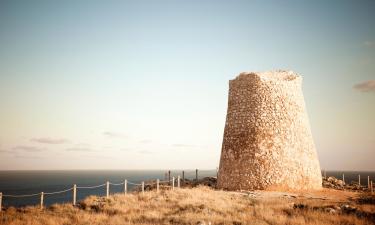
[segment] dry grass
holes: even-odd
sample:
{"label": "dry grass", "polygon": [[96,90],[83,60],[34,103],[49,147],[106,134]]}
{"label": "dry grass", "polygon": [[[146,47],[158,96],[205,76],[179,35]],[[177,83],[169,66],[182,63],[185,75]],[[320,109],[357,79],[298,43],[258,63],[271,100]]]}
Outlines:
{"label": "dry grass", "polygon": [[[95,196],[90,196],[80,203],[80,207],[74,207],[68,204],[56,204],[42,211],[36,207],[28,207],[20,209],[10,208],[0,214],[0,224],[15,225],[25,224],[34,225],[80,224],[85,225],[108,224],[222,224],[375,224],[369,217],[340,213],[334,214],[321,210],[312,209],[316,205],[333,204],[324,200],[304,198],[277,197],[253,198],[245,194],[213,190],[207,187],[200,187],[191,189],[168,190],[157,193],[153,191],[147,192],[143,195],[139,193],[124,195],[114,195],[107,199]],[[294,203],[308,204],[309,207],[294,209]],[[361,206],[373,213],[373,206],[365,204]]]}

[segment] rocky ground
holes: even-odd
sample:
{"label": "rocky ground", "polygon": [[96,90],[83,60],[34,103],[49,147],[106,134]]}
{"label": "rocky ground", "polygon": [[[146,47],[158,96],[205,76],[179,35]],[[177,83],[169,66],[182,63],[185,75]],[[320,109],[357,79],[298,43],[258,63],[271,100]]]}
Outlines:
{"label": "rocky ground", "polygon": [[350,185],[341,185],[339,181],[332,178],[324,179],[323,184],[326,187],[318,191],[224,191],[215,189],[217,179],[213,177],[207,177],[198,181],[188,180],[181,182],[183,188],[173,189],[165,184],[161,184],[159,192],[156,192],[156,183],[150,182],[145,185],[146,193],[136,192],[127,195],[121,194],[112,195],[108,198],[96,196],[90,196],[74,207],[70,204],[56,204],[42,210],[38,207],[31,206],[22,208],[9,207],[0,213],[0,224],[13,225],[45,225],[72,224],[97,225],[112,224],[116,225],[125,224],[190,224],[199,225],[218,224],[222,225],[227,224],[237,225],[244,224],[322,224],[375,224],[375,195],[362,188],[353,189]]}
{"label": "rocky ground", "polygon": [[360,191],[370,191],[368,187],[367,186],[359,185],[358,182],[345,183],[343,180],[340,180],[334,177],[328,177],[324,178],[323,176],[323,187],[327,188],[331,188],[339,190],[343,190]]}
{"label": "rocky ground", "polygon": [[[293,203],[293,209],[300,210],[307,210],[326,212],[333,214],[349,214],[368,219],[375,222],[375,192],[373,195],[367,186],[361,186],[356,182],[346,183],[334,177],[323,177],[322,183],[323,191],[303,192],[288,192],[266,191],[242,191],[238,193],[245,194],[252,198],[257,199],[287,198],[299,200],[317,200],[314,204],[300,203]],[[216,187],[217,177],[206,177],[199,180],[187,180],[181,181],[181,186],[191,188],[203,185],[214,188]],[[147,190],[152,190],[156,188],[156,184],[151,182],[146,185]],[[162,188],[170,188],[166,184],[160,187]],[[336,192],[333,190],[340,190],[343,192]],[[328,202],[332,204],[325,204]]]}
{"label": "rocky ground", "polygon": [[[355,191],[362,192],[368,192],[370,191],[367,186],[362,186],[358,185],[358,182],[345,183],[345,182],[334,177],[323,177],[322,184],[323,188],[327,188],[339,190]],[[187,179],[181,180],[181,186],[184,187],[195,187],[201,185],[207,186],[215,188],[216,187],[217,179],[216,177],[205,177],[203,178],[198,180],[198,181],[194,179],[192,180]],[[154,181],[150,181],[145,183],[145,190],[152,190],[156,188],[156,182]],[[166,183],[162,183],[160,184],[161,188],[169,188],[170,184]],[[140,191],[140,188],[137,190]]]}

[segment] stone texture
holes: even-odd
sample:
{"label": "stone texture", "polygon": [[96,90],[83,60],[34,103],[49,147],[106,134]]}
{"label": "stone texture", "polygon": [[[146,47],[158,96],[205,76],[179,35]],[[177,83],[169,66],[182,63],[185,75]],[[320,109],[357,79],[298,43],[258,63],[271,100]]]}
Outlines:
{"label": "stone texture", "polygon": [[269,71],[271,72],[242,73],[229,83],[229,94],[227,116],[226,121],[219,169],[218,184],[219,188],[230,190],[279,189],[319,189],[322,185],[322,180],[319,163],[310,128],[301,87],[302,77],[291,71]]}

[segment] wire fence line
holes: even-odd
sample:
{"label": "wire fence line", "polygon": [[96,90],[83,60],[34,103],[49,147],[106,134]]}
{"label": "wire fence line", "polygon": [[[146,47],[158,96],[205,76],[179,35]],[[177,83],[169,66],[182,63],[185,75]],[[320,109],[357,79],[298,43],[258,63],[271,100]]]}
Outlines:
{"label": "wire fence line", "polygon": [[[42,192],[37,193],[31,194],[17,195],[3,194],[0,196],[5,197],[12,197],[16,198],[27,197],[31,197],[40,195]],[[76,186],[75,188],[78,189],[93,189],[101,187],[106,186],[106,183],[102,184],[93,186]],[[45,195],[51,195],[63,193],[70,191],[72,191],[74,188],[71,188],[63,190],[54,192],[43,192],[44,196]],[[126,182],[119,183],[115,183],[109,182],[110,185],[115,185],[113,186],[120,185],[124,185],[125,183]],[[140,182],[140,184],[127,181],[128,184],[137,185],[142,185]]]}
{"label": "wire fence line", "polygon": [[109,182],[110,185],[119,186],[120,185],[124,185],[125,183],[126,182],[118,183],[113,183]]}
{"label": "wire fence line", "polygon": [[92,189],[104,186],[107,184],[105,183],[103,184],[102,184],[94,186],[85,186],[79,187],[79,186],[75,188],[80,189]]}
{"label": "wire fence line", "polygon": [[[128,191],[128,184],[135,186],[140,186],[143,194],[145,190],[145,182],[143,181],[140,183],[132,182],[125,179],[122,183],[115,183],[107,181],[107,182],[102,184],[91,186],[78,186],[74,183],[73,187],[62,190],[51,192],[42,192],[30,194],[23,194],[19,195],[11,194],[4,194],[0,191],[0,212],[2,208],[2,202],[3,198],[26,198],[31,197],[40,196],[40,207],[43,208],[44,202],[44,196],[47,195],[49,196],[54,195],[66,193],[72,191],[73,195],[73,205],[76,205],[77,190],[82,189],[93,189],[102,187],[106,187],[106,196],[108,199],[109,195],[110,185],[115,186],[119,186],[123,185],[123,191],[125,195]],[[156,181],[148,182],[147,181],[146,185],[156,185],[156,191],[159,191],[159,186],[162,185],[174,189],[177,181],[177,186],[179,189],[181,178],[183,181],[186,179],[185,175],[190,175],[194,174],[196,179],[198,179],[198,169],[185,172],[184,170],[177,171],[173,171],[174,175],[181,174],[182,176],[178,175],[176,178],[171,176],[171,169],[165,173],[165,179],[161,181],[158,179]]]}
{"label": "wire fence line", "polygon": [[70,188],[65,190],[53,192],[45,192],[44,195],[51,195],[63,193],[73,190],[73,188]]}
{"label": "wire fence line", "polygon": [[[78,189],[93,189],[102,187],[106,186],[106,196],[108,199],[109,195],[109,187],[110,185],[117,186],[124,185],[124,192],[126,195],[127,191],[127,185],[140,186],[142,186],[142,193],[144,193],[145,186],[145,182],[144,181],[141,183],[137,183],[125,180],[124,182],[118,183],[113,183],[108,181],[105,183],[97,185],[91,186],[81,186],[73,185],[73,187],[59,191],[51,192],[41,192],[37,193],[29,194],[18,195],[4,194],[0,191],[0,212],[2,208],[2,199],[5,198],[24,198],[31,197],[40,196],[40,207],[43,208],[44,200],[44,196],[47,195],[51,195],[60,194],[68,192],[73,191],[73,205],[76,205],[76,194]],[[157,179],[156,182],[148,182],[147,185],[157,185],[157,191],[159,191],[159,184],[163,184],[173,182],[172,186],[170,187],[174,188],[175,184],[175,180],[173,176],[173,179],[164,181],[159,181],[161,180]],[[179,175],[177,179],[178,181],[178,186],[180,177]]]}
{"label": "wire fence line", "polygon": [[216,178],[218,175],[218,168],[214,169],[208,170],[210,169],[202,170],[197,170],[199,169],[191,170],[177,170],[173,171],[170,170],[165,173],[165,180],[171,180],[171,177],[174,175],[181,174],[182,180],[184,181],[188,179],[198,180],[199,178],[199,173],[203,174],[207,175],[205,176],[209,176],[215,174],[216,174]]}
{"label": "wire fence line", "polygon": [[36,194],[32,194],[18,195],[6,195],[2,194],[2,197],[6,197],[19,198],[27,197],[31,197],[36,196],[41,194],[39,193],[34,193]]}
{"label": "wire fence line", "polygon": [[139,186],[143,184],[141,183],[135,183],[127,181],[129,182],[126,183],[131,184],[137,186]]}

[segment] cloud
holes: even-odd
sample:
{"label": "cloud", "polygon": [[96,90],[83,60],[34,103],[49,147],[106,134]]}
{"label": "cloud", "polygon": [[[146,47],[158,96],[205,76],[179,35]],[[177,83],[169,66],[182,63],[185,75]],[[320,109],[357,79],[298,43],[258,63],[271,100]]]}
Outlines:
{"label": "cloud", "polygon": [[44,157],[36,156],[30,156],[16,155],[15,158],[24,159],[41,159]]}
{"label": "cloud", "polygon": [[0,149],[0,153],[12,154],[16,154],[16,152],[10,150],[6,150]]}
{"label": "cloud", "polygon": [[112,159],[112,160],[116,158],[111,156],[105,155],[95,155],[91,154],[87,155],[89,154],[86,154],[78,156],[81,158],[89,158],[104,159]]}
{"label": "cloud", "polygon": [[375,45],[375,41],[366,41],[362,43],[365,45],[363,46],[370,47],[374,47]]}
{"label": "cloud", "polygon": [[32,146],[17,146],[15,147],[14,147],[11,149],[19,151],[32,152],[38,152],[46,150],[43,148]]}
{"label": "cloud", "polygon": [[145,154],[152,154],[153,152],[146,150],[141,150],[139,151],[138,152],[138,153]]}
{"label": "cloud", "polygon": [[126,138],[126,135],[120,133],[107,131],[102,133],[104,134],[102,135],[112,138]]}
{"label": "cloud", "polygon": [[91,145],[92,144],[84,143],[77,143],[76,146],[83,147],[90,147]]}
{"label": "cloud", "polygon": [[69,148],[65,149],[66,151],[79,152],[94,152],[94,150],[90,148],[84,147],[71,147],[73,148]]}
{"label": "cloud", "polygon": [[139,143],[146,144],[152,143],[152,140],[148,139],[142,139],[144,140],[140,140]]}
{"label": "cloud", "polygon": [[57,138],[50,138],[46,137],[48,138],[35,138],[31,139],[31,141],[39,143],[48,144],[64,144],[70,142],[66,139],[59,138],[55,139]]}
{"label": "cloud", "polygon": [[183,144],[172,144],[172,147],[185,148],[199,147],[197,145]]}
{"label": "cloud", "polygon": [[353,88],[359,91],[364,92],[371,92],[371,91],[375,92],[375,80],[367,80],[369,81],[365,81],[361,83],[354,85]]}

